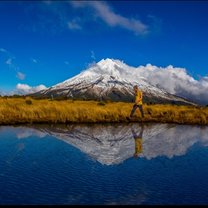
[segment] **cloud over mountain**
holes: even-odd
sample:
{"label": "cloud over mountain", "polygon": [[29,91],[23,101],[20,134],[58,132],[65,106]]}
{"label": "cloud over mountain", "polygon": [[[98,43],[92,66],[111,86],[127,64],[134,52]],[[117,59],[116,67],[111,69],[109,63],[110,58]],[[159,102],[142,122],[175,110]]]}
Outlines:
{"label": "cloud over mountain", "polygon": [[172,94],[176,94],[176,95],[184,97],[203,104],[208,104],[208,78],[207,76],[203,77],[198,80],[194,79],[191,75],[189,75],[186,69],[178,67],[174,67],[170,65],[166,67],[159,67],[149,64],[145,65],[147,66],[141,66],[137,67],[135,71],[133,69],[132,71],[135,76],[142,76],[147,79],[149,83],[165,90]]}
{"label": "cloud over mountain", "polygon": [[43,84],[36,86],[32,87],[26,84],[22,84],[18,83],[16,86],[16,90],[18,94],[23,94],[34,93],[47,88],[45,87],[47,86],[41,85]]}

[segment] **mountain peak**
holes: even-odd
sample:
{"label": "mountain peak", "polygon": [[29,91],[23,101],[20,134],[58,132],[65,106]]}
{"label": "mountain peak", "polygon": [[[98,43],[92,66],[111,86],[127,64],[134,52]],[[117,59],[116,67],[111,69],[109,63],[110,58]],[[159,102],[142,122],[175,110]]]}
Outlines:
{"label": "mountain peak", "polygon": [[125,72],[127,68],[126,65],[122,61],[114,59],[106,58],[101,60],[94,65],[95,66],[91,68],[88,70],[97,74],[103,74],[116,77],[119,78],[123,77],[123,74],[127,73]]}
{"label": "mountain peak", "polygon": [[103,59],[97,63],[98,66],[102,68],[106,68],[111,69],[115,67],[116,66],[114,65],[119,66],[124,64],[122,61],[114,59],[106,58],[107,59]]}

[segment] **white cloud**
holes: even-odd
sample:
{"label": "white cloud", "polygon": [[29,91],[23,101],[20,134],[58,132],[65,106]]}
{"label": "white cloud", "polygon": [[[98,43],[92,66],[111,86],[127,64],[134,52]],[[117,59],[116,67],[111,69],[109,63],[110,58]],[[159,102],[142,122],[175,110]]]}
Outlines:
{"label": "white cloud", "polygon": [[190,76],[185,68],[175,67],[171,65],[168,66],[163,68],[164,67],[159,67],[149,64],[145,65],[147,66],[141,66],[137,67],[135,71],[133,69],[132,75],[138,77],[142,77],[146,78],[149,83],[155,86],[157,86],[169,92],[169,93],[184,97],[203,104],[208,104],[208,76],[203,77],[198,80],[195,79],[191,76]]}
{"label": "white cloud", "polygon": [[20,72],[17,72],[17,78],[21,80],[24,80],[26,76],[26,75]]}
{"label": "white cloud", "polygon": [[12,65],[12,58],[8,58],[6,62],[4,62],[8,65]]}
{"label": "white cloud", "polygon": [[9,51],[4,48],[0,48],[0,52],[4,53],[5,55],[5,57],[13,59],[15,58]]}
{"label": "white cloud", "polygon": [[7,53],[7,50],[3,48],[0,48],[0,52]]}
{"label": "white cloud", "polygon": [[93,9],[95,16],[101,19],[109,26],[114,27],[118,26],[133,32],[137,35],[148,33],[148,26],[140,21],[139,19],[129,18],[123,16],[119,14],[116,14],[113,10],[106,2],[100,1],[70,1],[69,3],[75,8],[82,8],[89,7]]}
{"label": "white cloud", "polygon": [[37,63],[37,60],[33,58],[30,60],[34,63]]}
{"label": "white cloud", "polygon": [[42,85],[43,84],[33,87],[32,87],[26,84],[22,84],[18,83],[16,86],[17,93],[20,94],[28,94],[38,92],[38,91],[46,89],[46,86]]}
{"label": "white cloud", "polygon": [[[5,64],[9,66],[8,67],[16,73],[16,77],[21,80],[24,80],[26,76],[26,75],[21,72],[19,72],[19,67],[14,63],[15,57],[13,55],[12,56],[10,52],[3,48],[0,48],[0,52],[1,52],[5,53],[6,57],[5,55],[6,59]],[[36,61],[34,58],[33,61]]]}
{"label": "white cloud", "polygon": [[95,56],[95,54],[93,50],[91,50],[91,57],[94,61],[96,59]]}
{"label": "white cloud", "polygon": [[73,20],[68,22],[68,28],[72,30],[81,30],[82,29],[81,24],[80,26],[77,19],[73,19]]}

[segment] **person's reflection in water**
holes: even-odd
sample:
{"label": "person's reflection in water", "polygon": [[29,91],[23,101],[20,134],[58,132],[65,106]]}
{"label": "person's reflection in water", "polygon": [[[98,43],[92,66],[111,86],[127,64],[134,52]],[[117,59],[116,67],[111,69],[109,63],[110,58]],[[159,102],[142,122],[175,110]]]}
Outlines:
{"label": "person's reflection in water", "polygon": [[133,128],[131,128],[131,129],[133,136],[133,137],[135,141],[135,150],[134,157],[137,158],[138,158],[138,157],[142,152],[142,144],[143,140],[142,142],[143,138],[142,140],[143,134],[144,126],[142,123],[141,128],[139,135],[138,133],[137,135]]}

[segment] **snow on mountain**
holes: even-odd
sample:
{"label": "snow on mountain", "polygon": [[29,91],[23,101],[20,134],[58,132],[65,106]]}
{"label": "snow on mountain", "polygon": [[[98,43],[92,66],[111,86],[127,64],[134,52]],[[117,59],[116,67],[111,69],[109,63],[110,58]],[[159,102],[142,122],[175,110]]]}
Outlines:
{"label": "snow on mountain", "polygon": [[[94,82],[95,80],[102,79],[102,81],[98,83],[98,86],[103,86],[102,84],[106,84],[104,86],[109,86],[113,84],[112,80],[116,81],[115,80],[125,83],[125,82],[129,83],[134,82],[136,81],[136,77],[130,75],[132,68],[128,66],[122,62],[118,60],[106,59],[107,60],[102,59],[102,60],[88,69],[84,71],[80,74],[74,77],[52,87],[57,88],[61,88],[66,87],[71,84],[77,84],[84,81],[87,82]],[[139,78],[142,80],[142,77]]]}
{"label": "snow on mountain", "polygon": [[75,76],[61,83],[59,83],[51,87],[33,94],[35,96],[52,97],[66,97],[70,98],[91,99],[102,100],[125,101],[132,101],[134,95],[133,90],[133,85],[138,85],[144,94],[144,101],[149,102],[162,102],[173,103],[171,102],[180,103],[190,103],[182,98],[181,98],[171,94],[157,87],[152,85],[143,77],[141,75],[138,68],[132,67],[127,65],[121,61],[107,58],[108,59],[103,59],[86,70]]}

